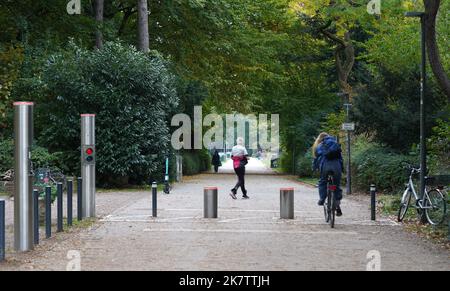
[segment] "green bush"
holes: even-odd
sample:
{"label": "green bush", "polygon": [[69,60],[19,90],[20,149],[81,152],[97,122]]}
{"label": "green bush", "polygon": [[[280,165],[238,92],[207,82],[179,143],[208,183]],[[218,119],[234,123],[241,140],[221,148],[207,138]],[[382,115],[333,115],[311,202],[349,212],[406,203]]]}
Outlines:
{"label": "green bush", "polygon": [[205,149],[200,151],[187,151],[183,153],[183,175],[194,175],[202,172],[207,171],[211,168],[211,157]]}
{"label": "green bush", "polygon": [[[52,154],[45,148],[38,146],[34,146],[31,155],[34,168],[48,167],[49,168],[59,168],[58,154],[56,153]],[[14,168],[14,139],[6,139],[0,142],[0,173]]]}
{"label": "green bush", "polygon": [[[167,120],[178,104],[173,75],[169,72],[166,62],[159,57],[155,57],[139,52],[133,47],[117,43],[109,42],[100,50],[87,50],[71,44],[69,49],[50,56],[41,76],[36,76],[43,89],[36,106],[37,129],[40,133],[39,143],[48,145],[50,152],[61,152],[60,157],[64,158],[63,162],[70,172],[79,172],[80,113],[96,113],[97,167],[99,182],[104,185],[111,181],[125,181],[130,177],[140,180],[145,180],[160,169],[164,161],[163,157],[168,153],[170,134]],[[16,89],[17,96],[28,90],[26,82]]]}
{"label": "green bush", "polygon": [[371,184],[375,184],[378,190],[392,193],[396,193],[402,190],[404,185],[407,181],[407,174],[402,164],[405,162],[417,164],[417,155],[412,156],[400,154],[393,151],[386,147],[381,146],[375,143],[369,142],[365,138],[360,138],[354,143],[352,158],[352,165],[353,169],[352,173],[353,181],[353,185],[362,190],[367,190]]}
{"label": "green bush", "polygon": [[312,171],[312,162],[314,158],[313,157],[312,152],[313,151],[309,150],[303,155],[298,157],[297,160],[296,172],[295,174],[300,176],[301,177],[314,177],[318,174]]}
{"label": "green bush", "polygon": [[0,140],[0,173],[2,173],[14,167],[14,141],[11,139],[6,139],[4,140]]}

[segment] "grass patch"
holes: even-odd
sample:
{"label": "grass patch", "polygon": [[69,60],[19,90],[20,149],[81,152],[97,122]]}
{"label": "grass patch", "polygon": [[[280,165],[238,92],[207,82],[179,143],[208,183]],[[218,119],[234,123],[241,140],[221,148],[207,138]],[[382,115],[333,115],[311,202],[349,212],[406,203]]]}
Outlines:
{"label": "grass patch", "polygon": [[[124,188],[97,188],[97,192],[100,193],[127,192],[147,192],[152,190],[152,186],[150,185],[142,185],[140,186],[131,186]],[[162,184],[158,184],[158,192],[163,191],[164,187],[164,185]]]}
{"label": "grass patch", "polygon": [[301,177],[297,179],[299,180],[297,181],[299,181],[306,184],[313,186],[316,186],[318,184],[318,180],[317,178],[305,177]]}
{"label": "grass patch", "polygon": [[[447,220],[442,224],[438,226],[433,226],[428,224],[424,224],[420,223],[420,219],[416,209],[414,207],[410,206],[406,215],[402,223],[406,230],[417,234],[422,237],[443,245],[450,250],[449,230],[448,222],[449,216],[447,213]],[[397,219],[398,211],[400,206],[401,196],[399,195],[377,195],[378,203],[378,211],[385,215],[391,216],[395,216],[395,219]],[[448,201],[447,199],[447,211],[449,208]]]}

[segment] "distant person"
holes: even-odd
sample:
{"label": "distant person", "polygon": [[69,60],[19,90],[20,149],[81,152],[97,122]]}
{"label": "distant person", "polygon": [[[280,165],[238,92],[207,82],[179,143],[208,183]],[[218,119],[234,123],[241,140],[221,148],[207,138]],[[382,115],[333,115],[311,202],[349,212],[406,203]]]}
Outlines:
{"label": "distant person", "polygon": [[243,138],[237,138],[237,145],[232,148],[231,157],[233,161],[233,167],[236,174],[238,178],[238,181],[234,188],[231,191],[230,195],[233,199],[237,199],[236,194],[240,187],[243,194],[243,199],[249,199],[249,196],[247,196],[247,191],[245,187],[245,167],[248,162],[248,153],[245,147]]}
{"label": "distant person", "polygon": [[342,211],[340,205],[342,198],[342,189],[340,188],[342,172],[343,172],[343,160],[340,146],[335,138],[323,132],[317,138],[313,146],[313,154],[314,158],[313,166],[313,170],[320,170],[319,193],[320,198],[318,204],[319,206],[323,206],[327,196],[327,177],[329,172],[333,172],[333,178],[337,188],[335,195],[337,204],[336,215],[338,216],[342,216]]}
{"label": "distant person", "polygon": [[212,164],[214,167],[215,174],[216,173],[218,173],[219,167],[223,166],[222,165],[220,157],[218,150],[215,150],[213,155],[212,158]]}

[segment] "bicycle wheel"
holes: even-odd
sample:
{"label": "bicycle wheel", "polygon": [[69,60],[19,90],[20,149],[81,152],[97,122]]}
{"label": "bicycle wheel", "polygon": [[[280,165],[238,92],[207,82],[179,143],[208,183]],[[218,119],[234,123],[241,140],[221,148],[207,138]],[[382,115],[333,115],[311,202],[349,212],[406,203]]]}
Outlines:
{"label": "bicycle wheel", "polygon": [[336,208],[336,204],[335,195],[334,191],[330,191],[330,199],[331,203],[330,208],[330,215],[329,213],[330,218],[329,219],[330,227],[333,228],[335,227]]}
{"label": "bicycle wheel", "polygon": [[402,197],[398,214],[398,222],[402,222],[408,210],[410,203],[412,194],[408,187],[404,193]]}
{"label": "bicycle wheel", "polygon": [[446,201],[444,197],[440,191],[436,189],[432,189],[427,195],[424,202],[425,214],[428,221],[431,225],[437,225],[441,224],[444,220],[446,216]]}

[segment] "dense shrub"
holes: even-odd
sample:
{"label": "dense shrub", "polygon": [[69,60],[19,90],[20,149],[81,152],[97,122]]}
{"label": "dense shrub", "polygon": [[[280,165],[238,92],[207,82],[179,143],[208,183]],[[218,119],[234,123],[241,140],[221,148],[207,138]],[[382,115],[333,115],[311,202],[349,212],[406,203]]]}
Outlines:
{"label": "dense shrub", "polygon": [[2,173],[14,167],[14,143],[12,139],[6,139],[4,140],[0,140],[0,173]]}
{"label": "dense shrub", "polygon": [[301,177],[313,177],[317,175],[317,173],[312,172],[312,164],[313,158],[312,151],[308,150],[305,154],[298,157],[297,159],[296,174],[300,176]]}
{"label": "dense shrub", "polygon": [[205,149],[200,151],[187,151],[183,153],[183,175],[193,175],[209,170],[211,167],[211,157]]}
{"label": "dense shrub", "polygon": [[375,184],[380,191],[386,191],[392,193],[396,193],[402,189],[407,179],[407,172],[402,165],[405,161],[412,164],[417,164],[418,155],[405,155],[394,152],[388,148],[379,145],[375,143],[369,142],[366,139],[360,138],[353,147],[352,162],[353,172],[352,170],[353,185],[362,190],[367,190],[370,184]]}
{"label": "dense shrub", "polygon": [[[38,146],[34,146],[31,154],[33,166],[35,169],[44,167],[49,168],[60,168],[58,153],[51,153],[45,148]],[[0,142],[0,174],[10,169],[14,168],[14,139],[6,139],[1,141]]]}
{"label": "dense shrub", "polygon": [[429,164],[430,173],[440,175],[450,175],[450,123],[448,119],[446,120],[437,120],[437,126],[433,128],[433,135],[428,141]]}
{"label": "dense shrub", "polygon": [[[62,152],[65,158],[64,162],[71,171],[79,171],[80,113],[96,113],[97,172],[102,185],[112,180],[126,181],[128,176],[140,180],[144,180],[160,169],[169,148],[170,135],[167,120],[176,107],[178,102],[173,76],[168,70],[166,63],[159,57],[154,57],[141,53],[134,48],[111,42],[105,44],[104,49],[91,51],[80,48],[72,44],[69,50],[55,54],[50,57],[41,77],[37,76],[45,90],[36,107],[40,136],[39,143],[48,145],[50,152]],[[17,93],[28,90],[26,84],[22,88],[18,88]]]}

